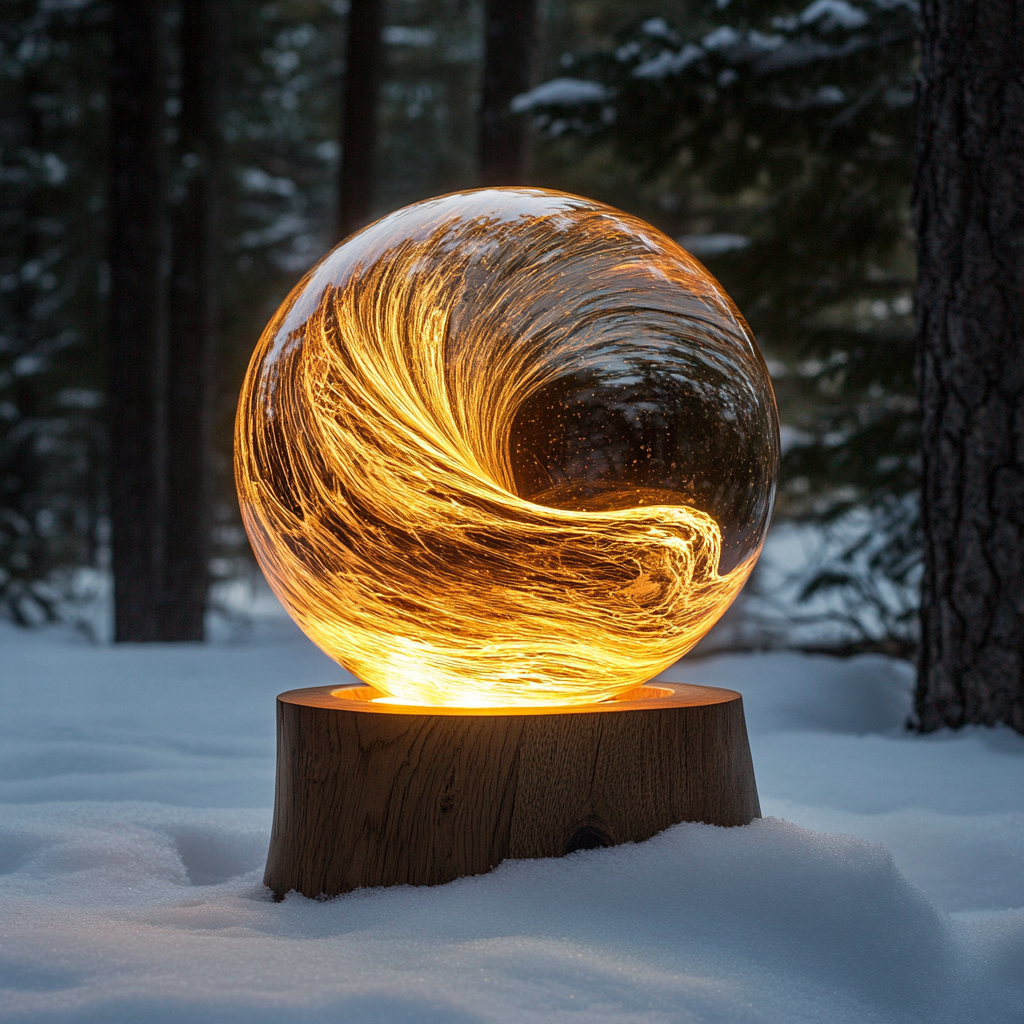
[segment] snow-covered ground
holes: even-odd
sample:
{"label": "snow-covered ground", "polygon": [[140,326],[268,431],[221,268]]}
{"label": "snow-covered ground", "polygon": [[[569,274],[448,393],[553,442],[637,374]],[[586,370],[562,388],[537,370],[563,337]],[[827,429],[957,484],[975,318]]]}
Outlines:
{"label": "snow-covered ground", "polygon": [[724,657],[676,665],[667,677],[734,687],[743,691],[764,819],[739,830],[682,824],[641,845],[577,853],[562,860],[506,862],[491,874],[438,887],[364,891],[322,903],[293,896],[275,905],[260,884],[270,821],[274,764],[274,694],[286,688],[336,682],[343,674],[284,620],[270,618],[244,643],[131,647],[91,646],[67,632],[0,630],[0,1019],[24,1022],[351,1022],[355,1024],[527,1022],[929,1022],[1024,1022],[1024,738],[1005,730],[972,729],[922,738],[903,732],[912,678],[908,667],[872,656],[847,662],[788,654]]}

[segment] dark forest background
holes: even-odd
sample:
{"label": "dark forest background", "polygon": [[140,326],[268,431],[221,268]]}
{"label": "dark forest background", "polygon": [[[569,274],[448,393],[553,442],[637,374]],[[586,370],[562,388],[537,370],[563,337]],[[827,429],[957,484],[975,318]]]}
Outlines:
{"label": "dark forest background", "polygon": [[[763,578],[717,635],[718,647],[793,644],[848,653],[873,650],[914,656],[922,549],[918,515],[917,388],[914,378],[914,243],[910,209],[919,15],[911,0],[814,0],[560,0],[504,6],[530,23],[487,50],[495,9],[478,0],[392,0],[350,8],[346,0],[223,3],[216,62],[222,98],[216,159],[216,359],[208,364],[210,484],[203,524],[212,610],[235,615],[218,597],[218,585],[254,572],[233,495],[230,452],[233,411],[244,368],[261,329],[299,276],[351,227],[418,199],[487,182],[525,183],[577,192],[634,212],[681,241],[719,278],[747,316],[767,357],[783,416],[784,461],[776,520],[819,553],[797,561],[796,579]],[[3,0],[0,9],[0,606],[22,625],[64,617],[88,625],[90,601],[107,593],[111,529],[110,386],[125,361],[111,363],[110,155],[112,19],[116,6],[96,0]],[[187,71],[189,4],[158,4],[153,40],[163,87],[160,134],[167,156],[161,185],[172,241],[195,212],[193,184],[203,165]],[[372,158],[346,196],[343,109],[370,95]],[[359,15],[373,40],[354,60],[348,39]]]}

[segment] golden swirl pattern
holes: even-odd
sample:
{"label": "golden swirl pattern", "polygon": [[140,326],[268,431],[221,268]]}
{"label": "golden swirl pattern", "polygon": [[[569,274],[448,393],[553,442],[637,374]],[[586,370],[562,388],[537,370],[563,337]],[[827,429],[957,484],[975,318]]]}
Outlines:
{"label": "golden swirl pattern", "polygon": [[642,221],[588,200],[540,189],[489,189],[447,196],[400,210],[347,239],[301,281],[269,324],[255,352],[242,391],[236,423],[236,477],[243,518],[257,558],[276,594],[306,633],[335,660],[398,703],[465,706],[572,705],[606,699],[648,680],[689,650],[729,606],[751,571],[770,517],[777,460],[777,419],[767,373],[747,328],[717,283],[679,246]]}

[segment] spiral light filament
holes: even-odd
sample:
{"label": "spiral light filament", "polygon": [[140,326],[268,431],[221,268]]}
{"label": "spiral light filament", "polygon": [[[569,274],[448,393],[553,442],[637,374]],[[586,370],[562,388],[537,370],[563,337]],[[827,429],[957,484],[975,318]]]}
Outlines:
{"label": "spiral light filament", "polygon": [[454,194],[397,211],[342,243],[302,280],[269,324],[253,357],[240,399],[236,431],[236,476],[244,521],[258,559],[274,591],[307,634],[334,659],[396,702],[474,707],[583,704],[608,698],[645,682],[689,650],[729,606],[753,568],[770,517],[778,457],[778,425],[770,383],[748,328],[718,284],[678,245],[638,219],[579,197],[532,189],[496,189]]}

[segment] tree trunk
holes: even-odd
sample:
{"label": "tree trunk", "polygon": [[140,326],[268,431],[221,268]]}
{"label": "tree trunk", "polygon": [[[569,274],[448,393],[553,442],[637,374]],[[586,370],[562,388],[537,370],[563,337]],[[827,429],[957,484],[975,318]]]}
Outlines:
{"label": "tree trunk", "polygon": [[163,557],[160,523],[164,496],[161,484],[163,408],[166,255],[164,141],[163,5],[157,0],[114,0],[112,6],[109,104],[110,162],[108,241],[111,279],[109,372],[108,377],[110,445],[112,549],[116,641],[150,641],[157,640]]}
{"label": "tree trunk", "polygon": [[348,36],[341,141],[342,156],[340,170],[337,234],[339,241],[367,223],[372,213],[374,185],[374,158],[376,138],[377,103],[382,72],[383,50],[381,37],[383,17],[383,0],[351,0],[348,18]]}
{"label": "tree trunk", "polygon": [[969,723],[1005,723],[1024,733],[1024,0],[923,0],[923,41],[918,117],[915,209],[919,262],[918,297],[922,418],[922,519],[925,542],[920,669],[916,700],[917,726],[923,731]]}
{"label": "tree trunk", "polygon": [[644,841],[679,821],[699,821],[724,827],[745,825],[761,815],[740,694],[730,690],[670,683],[635,688],[620,699],[576,707],[500,709],[405,707],[374,703],[380,692],[370,687],[318,687],[289,691],[278,696],[278,751],[274,819],[264,882],[280,900],[293,888],[314,899],[365,887],[444,884],[458,877],[486,872],[506,858],[558,857],[580,850]]}
{"label": "tree trunk", "polygon": [[227,35],[227,5],[219,0],[184,0],[182,5],[180,151],[186,192],[175,214],[167,384],[167,499],[165,511],[165,567],[159,626],[159,639],[171,641],[203,640],[208,585],[208,481],[211,405],[213,392],[219,244],[218,229],[218,191],[220,167],[220,110]]}
{"label": "tree trunk", "polygon": [[479,124],[479,164],[481,185],[516,185],[526,182],[528,129],[522,119],[513,115],[509,108],[512,98],[530,89],[537,16],[537,0],[488,0],[485,15],[485,54]]}

